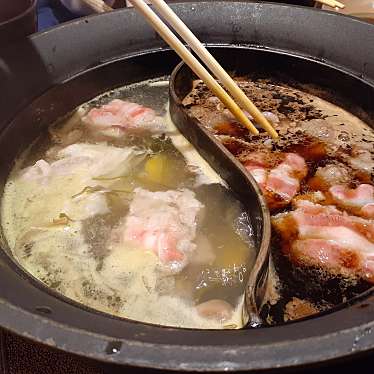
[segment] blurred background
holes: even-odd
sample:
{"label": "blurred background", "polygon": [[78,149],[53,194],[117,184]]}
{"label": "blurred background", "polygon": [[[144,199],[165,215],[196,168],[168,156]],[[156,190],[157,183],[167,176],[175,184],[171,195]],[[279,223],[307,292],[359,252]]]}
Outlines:
{"label": "blurred background", "polygon": [[[38,0],[37,8],[38,16],[38,30],[40,31],[64,22],[92,13],[92,11],[83,5],[81,0]],[[346,5],[345,10],[333,9],[327,6],[322,6],[322,9],[330,11],[335,11],[344,14],[355,16],[365,20],[374,24],[374,0],[345,0],[341,1]],[[273,2],[281,2],[289,4],[313,7],[321,7],[313,0],[273,0]],[[123,0],[106,0],[107,4],[115,8],[120,8],[128,6],[131,6],[129,1]]]}

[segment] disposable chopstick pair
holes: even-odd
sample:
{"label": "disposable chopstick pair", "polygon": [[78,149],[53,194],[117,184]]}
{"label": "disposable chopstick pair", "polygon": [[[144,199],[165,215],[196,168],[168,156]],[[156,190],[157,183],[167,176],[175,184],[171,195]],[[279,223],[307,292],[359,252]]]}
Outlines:
{"label": "disposable chopstick pair", "polygon": [[[247,127],[252,133],[257,135],[258,131],[253,124],[231,97],[226,92],[210,74],[202,64],[192,54],[175,35],[163,22],[155,12],[142,0],[130,0],[133,5],[146,19],[158,33],[194,72],[223,103],[227,107],[237,120]],[[164,18],[169,21],[167,17]]]}
{"label": "disposable chopstick pair", "polygon": [[[278,136],[275,130],[263,115],[221,66],[196,37],[165,2],[164,0],[151,0],[151,2],[158,11],[184,40],[206,65],[219,80],[232,96],[252,117],[260,125],[274,138]],[[245,125],[252,133],[258,134],[258,131],[248,117],[235,102],[217,82],[206,69],[187,49],[174,34],[152,10],[143,0],[129,0],[133,5],[148,21],[160,35],[175,51],[184,61],[223,103],[228,108],[238,121]],[[84,0],[84,2],[97,12],[103,12],[113,10],[107,5],[101,0]],[[335,0],[316,0],[322,3],[334,7],[343,8],[345,5]]]}
{"label": "disposable chopstick pair", "polygon": [[225,71],[217,61],[201,43],[191,31],[165,2],[164,0],[151,0],[152,4],[157,10],[167,21],[208,67],[211,71],[222,83],[230,93],[235,100],[239,103],[241,107],[249,113],[257,123],[261,125],[273,138],[277,138],[277,133],[263,115],[258,109],[237,85],[227,72]]}
{"label": "disposable chopstick pair", "polygon": [[[194,72],[223,103],[227,107],[237,120],[248,128],[252,133],[257,135],[258,131],[248,117],[235,102],[218,83],[202,64],[201,64],[151,8],[142,0],[130,0],[133,5],[146,19],[159,34]],[[164,18],[187,43],[201,59],[213,72],[235,99],[256,121],[260,125],[275,139],[278,135],[271,125],[263,115],[247,97],[231,78],[192,33],[187,27],[169,7],[163,0],[151,0],[152,3]]]}

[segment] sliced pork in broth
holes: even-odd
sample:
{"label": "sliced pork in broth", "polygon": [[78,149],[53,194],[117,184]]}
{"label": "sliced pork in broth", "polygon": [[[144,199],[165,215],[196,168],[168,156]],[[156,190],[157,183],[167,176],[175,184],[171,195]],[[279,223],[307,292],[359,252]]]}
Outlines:
{"label": "sliced pork in broth", "polygon": [[157,116],[153,109],[131,102],[118,99],[114,99],[107,104],[105,104],[98,108],[91,109],[82,119],[83,123],[85,123],[90,131],[94,132],[98,132],[104,135],[116,137],[120,137],[134,131],[144,132],[146,130],[156,132],[163,129],[164,125],[164,122],[162,118]]}
{"label": "sliced pork in broth", "polygon": [[194,193],[187,189],[176,191],[171,190],[163,192],[151,192],[140,188],[134,189],[134,196],[129,207],[129,212],[124,221],[119,224],[112,234],[114,240],[123,245],[127,243],[128,246],[132,246],[154,252],[162,265],[172,272],[179,272],[190,262],[189,257],[193,256],[196,249],[195,239],[196,235],[197,217],[204,207],[195,197]]}
{"label": "sliced pork in broth", "polygon": [[346,210],[361,216],[368,218],[374,218],[374,186],[367,184],[361,184],[356,188],[350,189],[348,186],[340,185],[332,186],[329,191],[331,198],[336,205]]}
{"label": "sliced pork in broth", "polygon": [[[8,180],[2,202],[2,226],[11,252],[24,269],[51,288],[69,298],[99,311],[139,321],[171,326],[194,328],[240,328],[247,322],[243,316],[243,302],[246,283],[256,257],[256,250],[253,243],[251,223],[241,204],[187,141],[179,138],[175,128],[164,116],[168,88],[150,85],[146,82],[110,93],[78,108],[75,113],[55,124],[22,155]],[[185,152],[187,158],[178,150],[173,141]]]}
{"label": "sliced pork in broth", "polygon": [[[269,324],[302,318],[331,308],[369,288],[373,282],[374,234],[374,131],[356,117],[327,101],[280,81],[245,77],[236,77],[237,83],[271,122],[278,132],[280,139],[274,140],[261,128],[258,136],[253,135],[233,118],[227,110],[209,91],[201,81],[193,81],[193,90],[182,100],[186,111],[214,134],[219,141],[240,161],[260,186],[272,214],[273,235],[272,240],[272,254],[276,272],[271,272],[268,301],[264,307],[262,315]],[[305,87],[306,91],[316,92],[315,88]]]}
{"label": "sliced pork in broth", "polygon": [[332,206],[324,206],[300,199],[295,204],[295,210],[275,215],[272,220],[274,229],[282,236],[282,251],[294,262],[306,265],[312,265],[325,268],[334,273],[350,276],[359,276],[372,283],[374,279],[374,223],[355,216],[349,215]]}
{"label": "sliced pork in broth", "polygon": [[245,168],[249,171],[261,188],[265,196],[270,209],[274,209],[281,208],[288,205],[292,199],[300,189],[300,182],[307,174],[307,167],[303,158],[295,153],[271,153],[273,152],[259,153],[253,152],[246,157],[247,159],[244,163]]}

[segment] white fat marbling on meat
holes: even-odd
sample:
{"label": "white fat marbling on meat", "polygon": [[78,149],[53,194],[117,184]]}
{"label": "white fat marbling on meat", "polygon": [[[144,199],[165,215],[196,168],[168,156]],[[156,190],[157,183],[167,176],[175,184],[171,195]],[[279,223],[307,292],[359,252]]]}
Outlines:
{"label": "white fat marbling on meat", "polygon": [[100,133],[109,137],[114,137],[116,138],[124,136],[129,132],[146,130],[155,133],[157,133],[165,130],[165,126],[161,117],[157,116],[153,109],[135,103],[117,99],[110,102],[99,107],[91,109],[86,115],[82,117],[82,121],[90,131]]}
{"label": "white fat marbling on meat", "polygon": [[329,190],[331,197],[336,204],[342,208],[351,211],[356,214],[368,218],[374,218],[374,186],[367,184],[360,184],[357,188],[353,189],[348,188],[347,186],[341,185],[332,186]]}
{"label": "white fat marbling on meat", "polygon": [[374,282],[374,268],[373,264],[374,252],[374,221],[361,218],[342,212],[333,206],[324,206],[305,200],[298,200],[295,204],[297,210],[279,214],[273,217],[273,226],[283,239],[282,247],[284,252],[296,263],[321,267],[335,274],[340,274],[348,276],[361,277],[372,283]]}
{"label": "white fat marbling on meat", "polygon": [[152,192],[139,188],[134,191],[134,196],[130,206],[129,212],[124,223],[114,230],[122,243],[128,243],[136,248],[154,252],[157,256],[160,262],[168,271],[175,272],[181,271],[189,261],[189,258],[196,249],[196,245],[194,242],[198,216],[203,206],[195,197],[193,192],[189,190],[158,192]]}
{"label": "white fat marbling on meat", "polygon": [[21,177],[26,181],[35,181],[44,185],[54,178],[64,176],[80,175],[82,179],[88,182],[93,178],[100,177],[110,178],[120,176],[128,173],[133,166],[132,161],[142,153],[130,147],[126,148],[118,148],[113,146],[109,146],[103,143],[99,144],[93,144],[77,143],[64,148],[58,152],[57,156],[59,159],[49,164],[43,160],[38,161],[33,165],[20,172]]}

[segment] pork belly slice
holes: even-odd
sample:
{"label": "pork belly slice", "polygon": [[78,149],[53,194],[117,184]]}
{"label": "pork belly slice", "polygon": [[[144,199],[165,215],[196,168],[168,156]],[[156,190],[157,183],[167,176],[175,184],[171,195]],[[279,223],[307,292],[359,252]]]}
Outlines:
{"label": "pork belly slice", "polygon": [[83,181],[89,185],[98,184],[91,179],[101,177],[111,178],[125,175],[137,164],[138,160],[142,160],[144,152],[139,151],[132,147],[122,148],[106,145],[106,143],[93,144],[83,143],[77,143],[68,146],[60,150],[57,154],[57,160],[50,163],[44,160],[38,160],[35,164],[20,171],[20,177],[26,181],[34,181],[43,185],[47,185],[53,179],[60,176],[81,175]]}
{"label": "pork belly slice", "polygon": [[352,173],[345,165],[341,164],[329,164],[323,167],[318,167],[314,176],[308,180],[307,185],[313,190],[328,191],[329,188],[335,185],[342,184],[346,184],[352,181],[353,177]]}
{"label": "pork belly slice", "polygon": [[307,166],[303,158],[295,153],[275,153],[257,152],[249,155],[244,164],[246,168],[251,174],[259,185],[265,197],[270,209],[274,209],[281,208],[289,204],[300,188],[300,182],[307,174]]}
{"label": "pork belly slice", "polygon": [[278,214],[272,218],[273,226],[282,239],[282,249],[292,262],[302,265],[319,267],[333,274],[351,277],[360,277],[374,284],[374,222],[342,212],[333,206],[324,206],[305,200],[299,200],[295,202],[296,210],[290,212]]}
{"label": "pork belly slice", "polygon": [[131,102],[116,99],[98,108],[91,109],[81,120],[84,122],[91,131],[114,137],[120,137],[130,130],[147,130],[156,132],[161,130],[164,126],[161,122],[161,118],[156,116],[155,112],[153,109]]}
{"label": "pork belly slice", "polygon": [[134,192],[134,197],[130,205],[129,213],[123,222],[115,230],[112,236],[113,240],[119,242],[123,245],[124,249],[131,248],[138,250],[152,251],[157,255],[160,262],[164,269],[174,273],[182,270],[187,264],[196,248],[195,240],[198,215],[203,206],[195,197],[195,193],[187,189],[179,191],[170,190],[163,192],[153,192],[138,188]]}
{"label": "pork belly slice", "polygon": [[357,188],[353,189],[348,188],[347,186],[341,185],[334,186],[329,189],[329,192],[334,203],[335,203],[340,207],[360,216],[373,219],[374,217],[374,186],[367,184],[360,184]]}
{"label": "pork belly slice", "polygon": [[357,145],[352,147],[352,157],[349,158],[348,161],[353,168],[360,171],[365,173],[370,174],[374,173],[374,156],[372,150],[372,146],[369,142],[367,145],[362,144],[358,147]]}

